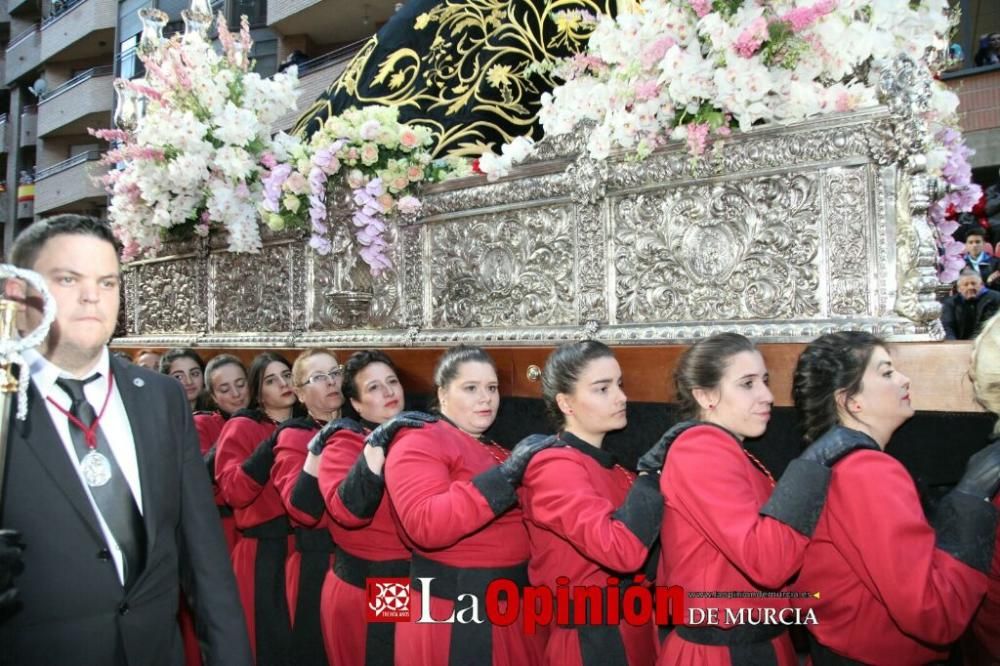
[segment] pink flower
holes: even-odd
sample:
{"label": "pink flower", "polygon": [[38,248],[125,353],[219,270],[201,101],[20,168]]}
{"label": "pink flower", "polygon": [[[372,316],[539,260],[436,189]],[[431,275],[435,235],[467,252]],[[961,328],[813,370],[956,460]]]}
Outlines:
{"label": "pink flower", "polygon": [[833,11],[836,6],[836,0],[820,0],[812,6],[806,7],[798,7],[791,10],[782,15],[779,20],[787,22],[793,31],[797,33],[802,31],[809,27],[823,16]]}
{"label": "pink flower", "polygon": [[708,140],[709,126],[707,123],[692,123],[687,126],[687,144],[690,151],[693,155],[698,156],[703,155],[707,147]]}
{"label": "pink flower", "polygon": [[268,169],[273,169],[278,163],[274,155],[271,152],[267,151],[261,155],[260,160],[261,164]]}
{"label": "pink flower", "polygon": [[419,140],[416,133],[411,129],[407,128],[401,131],[399,139],[400,145],[405,149],[412,149],[417,147],[419,143]]}
{"label": "pink flower", "polygon": [[645,80],[636,85],[635,92],[636,99],[643,101],[656,98],[661,92],[660,87],[655,80]]}
{"label": "pink flower", "polygon": [[690,0],[691,6],[700,19],[712,11],[711,0]]}
{"label": "pink flower", "polygon": [[762,17],[758,17],[748,25],[733,43],[733,50],[739,55],[744,58],[751,58],[759,49],[768,36],[767,23],[766,19]]}
{"label": "pink flower", "polygon": [[661,60],[669,49],[676,43],[671,37],[662,37],[649,46],[643,53],[641,58],[643,67],[647,69],[651,68]]}

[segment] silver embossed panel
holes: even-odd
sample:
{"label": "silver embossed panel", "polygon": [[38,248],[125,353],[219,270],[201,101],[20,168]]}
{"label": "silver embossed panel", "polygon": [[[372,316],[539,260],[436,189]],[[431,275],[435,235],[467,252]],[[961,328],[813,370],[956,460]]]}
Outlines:
{"label": "silver embossed panel", "polygon": [[140,335],[187,332],[204,332],[207,325],[206,274],[204,262],[197,256],[149,263],[137,268],[137,279],[134,293],[137,301],[134,305],[136,316],[135,322]]}
{"label": "silver embossed panel", "polygon": [[[296,272],[302,270],[303,249],[299,243],[266,246],[251,260],[254,273],[247,275],[248,257],[224,252],[212,254],[209,259],[210,301],[212,308],[211,331],[250,331],[275,332],[292,330],[297,324],[294,289]],[[299,255],[299,261],[294,261],[295,255]]]}
{"label": "silver embossed panel", "polygon": [[427,225],[424,230],[429,236],[429,256],[424,256],[424,270],[431,293],[431,321],[433,326],[447,328],[569,324],[575,322],[575,269],[573,208],[569,206],[544,208],[530,208]]}
{"label": "silver embossed panel", "polygon": [[704,321],[807,318],[820,312],[817,291],[820,269],[817,259],[820,235],[820,190],[817,173],[800,173],[659,190],[623,196],[614,201],[613,220],[616,311],[617,322]]}

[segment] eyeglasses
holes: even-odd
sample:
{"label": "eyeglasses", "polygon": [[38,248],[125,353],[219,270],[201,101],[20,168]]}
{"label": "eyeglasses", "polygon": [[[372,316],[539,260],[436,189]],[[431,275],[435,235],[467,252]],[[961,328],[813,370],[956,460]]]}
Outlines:
{"label": "eyeglasses", "polygon": [[311,376],[302,383],[300,387],[318,383],[329,384],[335,383],[342,375],[342,366],[338,366],[326,373],[317,373]]}

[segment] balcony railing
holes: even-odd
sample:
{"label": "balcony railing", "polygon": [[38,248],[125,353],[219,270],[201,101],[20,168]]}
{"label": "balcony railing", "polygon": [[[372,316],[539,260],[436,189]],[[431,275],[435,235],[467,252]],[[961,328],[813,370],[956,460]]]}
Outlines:
{"label": "balcony railing", "polygon": [[362,39],[349,44],[317,57],[308,60],[298,65],[298,73],[300,77],[312,71],[320,69],[341,62],[345,62],[353,58],[354,56],[368,40]]}
{"label": "balcony railing", "polygon": [[49,16],[42,20],[41,25],[43,28],[61,18],[72,8],[87,0],[66,0],[62,2],[52,2],[52,12]]}
{"label": "balcony railing", "polygon": [[35,196],[34,209],[36,214],[42,214],[80,202],[99,200],[107,196],[100,184],[94,182],[89,165],[100,158],[100,151],[90,150],[78,154],[64,161],[37,170],[35,176]]}
{"label": "balcony railing", "polygon": [[67,81],[54,89],[39,102],[38,135],[43,138],[57,132],[63,134],[85,132],[87,127],[108,123],[113,100],[113,90],[112,85],[113,67],[109,65],[89,69]]}
{"label": "balcony railing", "polygon": [[16,80],[37,67],[40,61],[40,42],[38,25],[36,24],[15,36],[10,40],[6,48],[6,64],[4,78],[8,84]]}
{"label": "balcony railing", "polygon": [[99,160],[101,157],[101,151],[97,150],[89,150],[77,154],[70,158],[47,167],[35,170],[35,180],[36,184],[40,181],[67,170],[78,165],[91,161]]}
{"label": "balcony railing", "polygon": [[117,2],[113,0],[68,0],[68,4],[59,13],[49,17],[41,23],[40,58],[45,61],[56,58],[61,60],[89,58],[110,56],[112,51],[113,35],[117,19]]}
{"label": "balcony railing", "polygon": [[[366,41],[362,40],[323,55],[304,62],[298,65],[299,79],[298,109],[302,110],[310,107],[313,103],[340,75],[357,52]],[[295,111],[282,117],[272,125],[272,131],[286,131],[292,128],[299,118],[301,111]]]}

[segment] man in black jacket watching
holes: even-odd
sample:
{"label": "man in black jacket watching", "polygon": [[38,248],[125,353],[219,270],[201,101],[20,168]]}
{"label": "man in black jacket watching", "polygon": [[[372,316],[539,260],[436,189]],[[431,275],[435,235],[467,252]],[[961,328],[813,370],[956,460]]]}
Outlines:
{"label": "man in black jacket watching", "polygon": [[941,321],[945,331],[945,339],[973,339],[984,323],[1000,310],[1000,293],[985,288],[979,271],[971,267],[966,267],[960,272],[957,288],[958,293],[946,299],[942,306]]}

